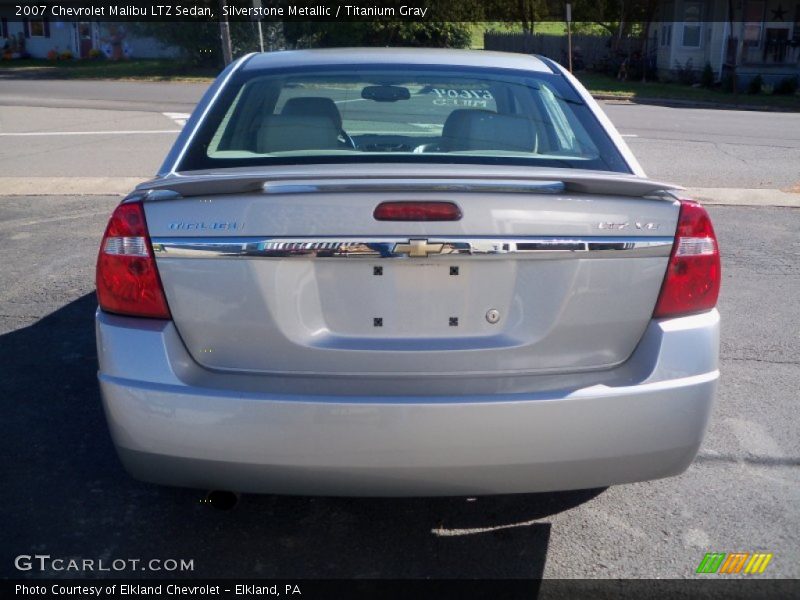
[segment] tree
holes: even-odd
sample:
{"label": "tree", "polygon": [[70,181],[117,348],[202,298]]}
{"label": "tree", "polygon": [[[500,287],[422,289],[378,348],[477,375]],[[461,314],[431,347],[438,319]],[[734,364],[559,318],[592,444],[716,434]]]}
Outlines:
{"label": "tree", "polygon": [[452,22],[427,22],[405,21],[401,22],[383,21],[357,21],[355,22],[320,22],[308,23],[288,22],[284,23],[284,34],[288,43],[296,47],[388,46],[446,47],[455,48],[464,48],[469,46],[471,41],[471,29],[468,23]]}
{"label": "tree", "polygon": [[524,33],[534,33],[535,23],[543,18],[547,14],[545,4],[543,0],[518,0],[517,17],[522,26]]}
{"label": "tree", "polygon": [[[223,66],[224,62],[220,40],[220,23],[214,20],[204,21],[197,20],[192,22],[163,22],[133,23],[129,26],[138,35],[154,38],[164,46],[178,49],[183,60],[192,65],[205,66]],[[258,39],[255,22],[229,22],[232,45],[232,53],[234,58],[257,49]]]}
{"label": "tree", "polygon": [[[466,22],[403,22],[369,21],[339,22],[330,21],[304,22],[287,21],[283,23],[283,36],[290,47],[302,48],[356,46],[405,46],[462,48],[469,47],[472,33],[470,24]],[[164,46],[178,48],[186,62],[196,65],[223,66],[224,62],[220,40],[220,23],[213,20],[193,22],[169,23],[150,22],[131,25],[138,35],[153,37]],[[233,58],[259,49],[257,23],[231,21],[229,24]]]}
{"label": "tree", "polygon": [[735,4],[732,0],[728,0],[728,20],[729,18],[728,28],[729,32],[726,41],[726,53],[727,63],[730,69],[730,74],[732,86],[732,92],[736,98],[738,95],[737,67],[738,57],[738,38],[734,36],[735,8]]}
{"label": "tree", "polygon": [[225,14],[226,0],[219,0],[220,16],[219,22],[220,26],[220,36],[221,40],[223,61],[226,66],[232,62],[232,44],[230,26],[228,18]]}
{"label": "tree", "polygon": [[657,48],[649,49],[650,35],[650,29],[653,21],[659,8],[659,4],[658,0],[646,0],[643,26],[641,31],[642,61],[642,82],[645,82],[647,78],[648,59],[650,54],[656,52]]}

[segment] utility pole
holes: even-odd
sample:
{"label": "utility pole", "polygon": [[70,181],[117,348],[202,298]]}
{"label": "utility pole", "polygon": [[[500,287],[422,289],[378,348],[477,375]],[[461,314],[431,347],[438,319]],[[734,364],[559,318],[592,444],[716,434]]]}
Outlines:
{"label": "utility pole", "polygon": [[[260,52],[264,53],[265,49],[261,16],[256,17],[257,26],[259,41]],[[253,7],[257,9],[262,7],[262,0],[253,0]]]}
{"label": "utility pole", "polygon": [[228,17],[225,14],[226,0],[219,0],[220,16],[220,33],[222,48],[223,59],[226,66],[232,62],[232,47]]}
{"label": "utility pole", "polygon": [[259,39],[260,52],[264,52],[265,48],[264,47],[264,41],[262,25],[260,18],[257,22],[257,26]]}
{"label": "utility pole", "polygon": [[567,26],[568,48],[568,69],[571,74],[573,72],[572,41],[571,25],[572,19],[571,7],[571,3],[566,3],[566,18]]}

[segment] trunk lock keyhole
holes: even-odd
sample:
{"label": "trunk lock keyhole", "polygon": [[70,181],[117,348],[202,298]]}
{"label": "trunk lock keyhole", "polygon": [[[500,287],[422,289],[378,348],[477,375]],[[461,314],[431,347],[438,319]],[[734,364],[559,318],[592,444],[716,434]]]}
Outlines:
{"label": "trunk lock keyhole", "polygon": [[486,314],[486,320],[491,324],[496,324],[500,319],[500,312],[496,309],[489,309]]}

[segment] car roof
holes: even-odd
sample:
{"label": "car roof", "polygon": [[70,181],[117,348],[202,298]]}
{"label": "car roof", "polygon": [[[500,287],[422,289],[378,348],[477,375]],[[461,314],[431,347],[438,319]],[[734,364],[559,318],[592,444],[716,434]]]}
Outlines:
{"label": "car roof", "polygon": [[534,55],[478,50],[465,50],[422,48],[336,48],[334,49],[312,49],[270,52],[253,54],[241,67],[241,71],[251,71],[319,65],[384,65],[389,64],[423,66],[431,65],[448,66],[462,66],[484,68],[498,68],[553,73],[554,71],[540,58]]}

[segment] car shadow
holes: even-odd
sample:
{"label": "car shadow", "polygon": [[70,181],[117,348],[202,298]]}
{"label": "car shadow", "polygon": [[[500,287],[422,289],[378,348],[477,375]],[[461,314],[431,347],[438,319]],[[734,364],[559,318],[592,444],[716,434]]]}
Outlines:
{"label": "car shadow", "polygon": [[[117,459],[105,423],[96,382],[96,356],[93,321],[96,299],[89,293],[27,327],[0,336],[1,396],[5,418],[1,420],[3,485],[0,492],[4,538],[1,575],[23,577],[152,577],[156,575],[175,577],[330,578],[538,578],[543,575],[550,535],[549,517],[593,499],[604,490],[465,498],[366,499],[248,495],[231,511],[216,511],[203,502],[204,491],[160,487],[135,481],[125,473]],[[54,557],[92,559],[193,559],[193,571],[164,573],[130,571],[89,573],[14,570],[14,557],[21,554],[48,554]]]}

